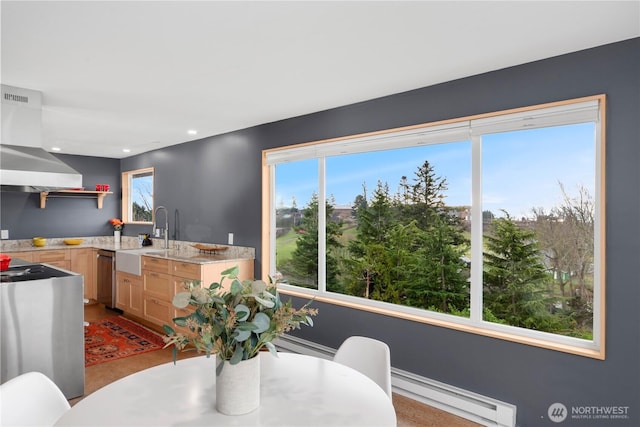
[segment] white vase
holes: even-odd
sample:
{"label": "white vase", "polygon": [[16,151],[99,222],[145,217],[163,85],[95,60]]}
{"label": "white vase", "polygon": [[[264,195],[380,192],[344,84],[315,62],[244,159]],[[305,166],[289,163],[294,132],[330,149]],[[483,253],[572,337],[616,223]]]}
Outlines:
{"label": "white vase", "polygon": [[119,244],[121,241],[121,231],[119,230],[114,230],[114,243]]}
{"label": "white vase", "polygon": [[258,408],[260,401],[260,357],[256,356],[248,360],[244,360],[234,365],[222,360],[216,355],[216,368],[220,363],[224,364],[221,370],[216,369],[216,405],[216,409],[220,412],[227,415],[239,415],[248,413]]}

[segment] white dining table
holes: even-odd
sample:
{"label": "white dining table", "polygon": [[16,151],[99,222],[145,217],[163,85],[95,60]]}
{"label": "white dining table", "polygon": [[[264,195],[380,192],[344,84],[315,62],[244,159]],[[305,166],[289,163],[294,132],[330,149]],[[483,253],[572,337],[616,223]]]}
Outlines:
{"label": "white dining table", "polygon": [[215,407],[216,392],[215,381],[215,358],[193,357],[157,366],[135,373],[103,387],[81,400],[59,419],[55,426],[299,426],[397,426],[396,415],[391,399],[376,383],[356,370],[332,361],[310,356],[283,352],[276,357],[267,352],[261,352],[261,367],[260,406],[254,411],[240,416],[229,416],[218,412]]}

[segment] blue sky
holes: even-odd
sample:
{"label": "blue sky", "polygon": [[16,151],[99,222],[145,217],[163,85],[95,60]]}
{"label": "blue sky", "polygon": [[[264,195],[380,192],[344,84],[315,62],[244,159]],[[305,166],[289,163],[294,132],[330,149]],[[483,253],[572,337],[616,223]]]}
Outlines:
{"label": "blue sky", "polygon": [[[593,197],[594,193],[595,148],[593,124],[575,125],[487,135],[483,137],[482,157],[483,210],[490,210],[499,216],[502,208],[515,217],[530,215],[532,208],[544,208],[548,210],[562,202],[560,181],[569,195],[576,195],[580,186],[587,188]],[[471,142],[463,142],[433,145],[411,148],[327,158],[327,196],[333,195],[337,205],[352,205],[356,195],[362,194],[362,184],[366,184],[368,197],[376,187],[378,180],[388,184],[391,195],[397,192],[400,179],[404,174],[412,184],[418,167],[427,159],[434,168],[435,174],[446,179],[448,186],[445,201],[447,205],[471,205]],[[309,201],[312,193],[317,191],[317,159],[278,165],[276,171],[276,203],[278,207],[290,205],[294,196],[298,207],[303,208]]]}

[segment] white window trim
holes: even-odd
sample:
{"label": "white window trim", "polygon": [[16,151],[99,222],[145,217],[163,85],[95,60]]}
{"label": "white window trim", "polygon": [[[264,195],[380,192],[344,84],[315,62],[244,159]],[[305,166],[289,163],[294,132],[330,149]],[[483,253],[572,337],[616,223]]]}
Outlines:
{"label": "white window trim", "polygon": [[[485,134],[589,122],[596,123],[596,171],[596,206],[594,230],[594,258],[600,262],[594,262],[593,327],[593,341],[586,340],[489,322],[482,320],[482,262],[471,262],[471,315],[469,319],[447,314],[329,292],[324,287],[324,263],[319,263],[319,289],[315,290],[282,284],[277,285],[282,293],[302,297],[313,297],[319,301],[411,320],[521,343],[603,360],[605,356],[605,193],[604,176],[605,155],[604,126],[605,94],[589,97],[522,108],[435,123],[273,149],[263,151],[263,183],[267,180],[269,197],[264,197],[263,213],[268,220],[268,233],[264,232],[265,225],[263,216],[263,277],[275,274],[275,237],[275,221],[271,208],[275,203],[275,164],[320,157],[319,168],[319,214],[324,221],[325,190],[324,179],[324,156],[347,154],[457,141],[461,139],[470,140],[472,145],[472,218],[482,218],[481,187],[481,136]],[[472,224],[472,259],[482,259],[482,223],[475,220]],[[321,259],[324,254],[325,236],[319,236]]]}

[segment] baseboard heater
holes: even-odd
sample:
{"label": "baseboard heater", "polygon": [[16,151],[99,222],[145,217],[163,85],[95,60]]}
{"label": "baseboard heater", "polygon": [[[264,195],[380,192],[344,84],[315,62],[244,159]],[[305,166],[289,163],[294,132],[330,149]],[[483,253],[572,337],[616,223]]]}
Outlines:
{"label": "baseboard heater", "polygon": [[[516,406],[511,404],[474,393],[392,367],[392,383],[394,392],[485,426],[514,427],[516,422]],[[274,343],[281,350],[328,359],[332,359],[335,353],[334,349],[292,336],[286,335],[277,339]]]}

